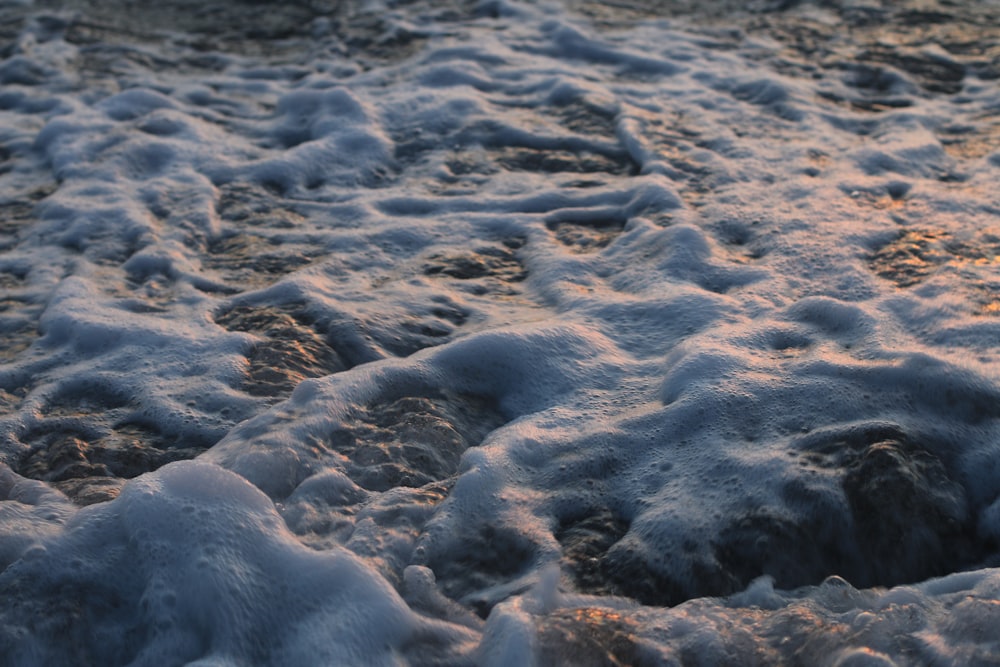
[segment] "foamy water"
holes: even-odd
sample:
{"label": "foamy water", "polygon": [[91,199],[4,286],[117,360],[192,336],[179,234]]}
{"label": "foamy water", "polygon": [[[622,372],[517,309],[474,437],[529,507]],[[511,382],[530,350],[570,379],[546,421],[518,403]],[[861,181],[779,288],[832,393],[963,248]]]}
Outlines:
{"label": "foamy water", "polygon": [[[328,15],[302,6],[175,5],[125,17],[17,3],[2,5],[11,40],[0,62],[0,639],[3,665],[442,665],[795,664],[852,666],[991,663],[1000,660],[1000,500],[1000,92],[992,32],[950,35],[947,16],[916,16],[912,28],[879,33],[879,22],[910,17],[863,5],[796,7],[761,27],[746,17],[702,24],[607,6],[493,2],[359,6]],[[234,40],[240,16],[258,26]]]}

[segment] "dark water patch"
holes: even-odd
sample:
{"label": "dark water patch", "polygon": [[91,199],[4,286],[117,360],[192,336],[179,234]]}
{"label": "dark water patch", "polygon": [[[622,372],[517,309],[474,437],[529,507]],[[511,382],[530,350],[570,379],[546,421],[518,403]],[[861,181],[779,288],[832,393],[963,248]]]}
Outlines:
{"label": "dark water patch", "polygon": [[[423,338],[432,339],[447,338],[454,332],[454,328],[450,326],[440,319],[436,318],[415,318],[402,321],[400,325],[405,331]],[[420,349],[429,346],[424,344]]]}
{"label": "dark water patch", "polygon": [[[378,345],[385,352],[394,356],[405,357],[423,349],[447,343],[459,335],[471,316],[470,310],[456,303],[446,295],[435,295],[430,297],[430,303],[415,299],[407,305],[407,312],[403,314],[394,322],[386,322],[373,317],[359,327],[364,338]],[[472,284],[477,289],[487,289],[480,281],[461,281],[461,285]],[[369,354],[368,359],[377,358],[373,357]]]}
{"label": "dark water patch", "polygon": [[261,306],[239,305],[216,315],[215,322],[228,330],[252,333],[259,338],[247,355],[248,363],[247,376],[242,389],[251,395],[268,397],[276,401],[285,397],[304,379],[328,375],[345,370],[353,365],[349,358],[345,359],[329,341],[326,331],[308,312],[305,304],[295,303],[277,306]]}
{"label": "dark water patch", "polygon": [[933,243],[946,234],[939,231],[923,231],[911,230],[902,234],[894,241],[878,249],[869,260],[869,266],[878,276],[894,283],[898,287],[908,287],[918,284],[927,278],[937,266],[947,260],[940,252],[936,252]]}
{"label": "dark water patch", "polygon": [[580,225],[571,223],[560,222],[547,225],[557,240],[572,252],[579,254],[586,254],[595,252],[609,245],[621,232],[621,228],[615,225],[603,226]]}
{"label": "dark water patch", "polygon": [[411,57],[425,47],[428,35],[399,25],[393,25],[381,14],[372,13],[364,15],[358,15],[336,20],[330,26],[332,31],[345,37],[345,42],[349,55],[356,59],[382,65],[398,62]]}
{"label": "dark water patch", "polygon": [[488,175],[496,173],[498,170],[495,166],[485,161],[481,160],[470,154],[464,153],[456,153],[444,162],[452,176],[458,177],[472,175]]}
{"label": "dark water patch", "polygon": [[586,254],[595,252],[607,246],[623,232],[624,220],[611,218],[600,218],[593,220],[567,221],[559,220],[550,220],[545,225],[558,242],[565,246],[572,252],[578,254]]}
{"label": "dark water patch", "polygon": [[[429,517],[432,510],[447,498],[454,484],[462,455],[469,448],[479,446],[491,431],[506,423],[492,398],[461,394],[431,392],[384,400],[358,408],[322,441],[315,442],[318,449],[335,451],[344,461],[344,470],[360,494],[366,492],[387,492],[384,511],[378,511],[379,495],[364,510],[382,526],[397,525],[408,532],[421,531],[423,520],[414,517]],[[497,531],[488,527],[485,534],[470,543],[464,540],[458,552],[452,550],[427,565],[438,575],[442,592],[454,599],[478,590],[483,580],[498,581],[527,566],[526,554],[529,549],[515,530]],[[405,494],[414,511],[401,510],[399,492],[403,488],[413,489]],[[398,571],[386,574],[395,579],[409,562],[398,561],[394,566]]]}
{"label": "dark water patch", "polygon": [[[907,97],[896,97],[875,95],[863,96],[845,96],[828,91],[821,91],[817,93],[820,98],[839,105],[844,106],[853,110],[874,113],[879,113],[913,106],[914,100]],[[857,133],[863,136],[869,134],[869,130],[863,125],[856,125]]]}
{"label": "dark water patch", "polygon": [[54,419],[73,419],[108,413],[129,406],[131,401],[120,392],[110,388],[87,382],[69,384],[56,393],[47,403],[44,410],[45,418]]}
{"label": "dark water patch", "polygon": [[[143,201],[149,212],[159,220],[170,224],[188,217],[203,215],[202,200],[199,193],[183,187],[165,187],[153,189],[149,192],[143,193]],[[153,116],[154,123],[157,118]]]}
{"label": "dark water patch", "polygon": [[[839,537],[827,531],[830,553],[823,557],[828,572],[843,576],[857,586],[891,586],[940,576],[979,563],[993,547],[978,538],[970,502],[960,482],[931,448],[893,424],[873,424],[836,437],[810,439],[801,452],[802,464],[838,478],[852,525],[848,535]],[[814,543],[821,541],[814,535]]]}
{"label": "dark water patch", "polygon": [[615,157],[583,151],[579,152],[574,151],[542,148],[518,147],[502,147],[491,152],[497,164],[507,170],[516,171],[551,173],[605,173],[617,175],[636,175],[638,171],[637,165],[625,155]]}
{"label": "dark water patch", "polygon": [[616,136],[616,119],[614,113],[589,103],[584,100],[575,99],[561,104],[559,100],[550,110],[558,119],[561,126],[581,135],[591,138],[601,137],[613,140]]}
{"label": "dark water patch", "polygon": [[570,6],[598,21],[598,25],[607,28],[621,27],[622,22],[627,25],[632,21],[660,17],[674,17],[704,20],[710,22],[721,19],[729,19],[743,17],[749,12],[769,4],[769,0],[753,0],[749,2],[737,2],[730,0],[722,0],[715,2],[700,2],[696,0],[672,0],[668,3],[657,0],[617,0],[610,2],[603,0],[569,0]]}
{"label": "dark water patch", "polygon": [[721,576],[715,563],[697,561],[692,566],[693,573],[686,576],[663,571],[659,563],[651,562],[649,555],[633,545],[611,548],[602,562],[607,581],[604,585],[612,594],[631,598],[643,604],[655,606],[672,606],[693,598],[708,595],[723,595],[737,590],[730,578]]}
{"label": "dark water patch", "polygon": [[902,95],[913,92],[913,87],[899,72],[887,67],[865,61],[844,63],[841,67],[845,70],[844,82],[854,88],[862,90],[871,95]]}
{"label": "dark water patch", "polygon": [[799,331],[791,329],[774,329],[767,332],[766,337],[766,344],[768,348],[774,351],[789,354],[808,349],[814,342],[810,337]]}
{"label": "dark water patch", "polygon": [[56,185],[40,187],[4,202],[0,202],[0,250],[6,249],[12,245],[18,232],[35,221],[35,208],[38,203],[55,191]]}
{"label": "dark water patch", "polygon": [[982,158],[994,153],[1000,152],[1000,119],[985,120],[973,126],[969,125],[949,126],[939,131],[938,136],[943,148],[951,157],[964,160],[973,160]]}
{"label": "dark water patch", "polygon": [[104,17],[90,17],[83,15],[79,15],[65,22],[63,26],[63,37],[68,43],[83,47],[120,42],[124,39],[138,42],[143,41],[159,41],[163,39],[163,34],[157,34],[155,26],[142,26],[138,24],[127,25],[117,21],[104,19]]}
{"label": "dark water patch", "polygon": [[112,500],[118,496],[126,482],[124,478],[112,477],[91,476],[87,477],[73,478],[53,482],[52,485],[72,500],[75,505],[82,506],[91,505]]}
{"label": "dark water patch", "polygon": [[241,182],[224,183],[218,186],[219,195],[215,206],[217,215],[225,221],[254,227],[258,226],[276,229],[291,229],[300,225],[307,218],[262,186]]}
{"label": "dark water patch", "polygon": [[751,243],[756,238],[756,232],[755,227],[761,222],[756,219],[747,220],[736,218],[723,218],[712,226],[716,238],[724,244],[730,246],[743,247]]}
{"label": "dark water patch", "polygon": [[208,254],[202,260],[202,265],[207,269],[221,273],[227,282],[253,288],[271,284],[282,276],[309,265],[313,262],[313,256],[321,251],[317,248],[295,244],[288,244],[272,239],[252,234],[238,233],[224,236],[209,243],[206,249]]}
{"label": "dark water patch", "polygon": [[637,624],[623,613],[599,608],[581,608],[553,612],[536,620],[539,643],[539,664],[550,665],[554,667],[624,667],[656,664],[651,660],[644,660],[636,638]]}
{"label": "dark water patch", "polygon": [[991,265],[1000,250],[1000,241],[986,229],[970,241],[963,241],[943,230],[911,229],[903,232],[895,239],[877,249],[869,259],[869,267],[880,277],[895,283],[897,287],[904,288],[921,283],[933,274],[941,265]]}
{"label": "dark water patch", "polygon": [[437,305],[431,308],[431,314],[440,319],[448,322],[455,326],[461,326],[466,323],[470,314],[468,310],[454,303],[446,297],[435,299]]}
{"label": "dark water patch", "polygon": [[516,529],[503,526],[484,525],[477,532],[464,535],[461,544],[452,549],[447,558],[429,563],[444,594],[467,605],[481,618],[487,618],[497,600],[481,592],[501,584],[506,583],[527,572],[533,564],[536,555],[535,546]]}
{"label": "dark water patch", "polygon": [[30,347],[39,336],[35,322],[37,308],[25,309],[23,303],[14,299],[0,299],[0,362],[12,360]]}
{"label": "dark water patch", "polygon": [[[765,36],[783,46],[765,58],[770,69],[808,79],[818,79],[847,62],[867,63],[905,73],[924,90],[936,94],[953,94],[960,91],[964,76],[972,74],[984,79],[1000,76],[998,37],[1000,33],[1000,16],[989,3],[932,3],[928,5],[909,1],[867,6],[837,0],[818,4],[824,18],[819,19],[814,11],[795,11],[798,7],[809,4],[792,0],[761,0],[757,2],[697,2],[690,0],[665,3],[651,0],[605,3],[588,0],[570,0],[570,6],[595,19],[599,27],[611,29],[627,26],[639,18],[654,16],[678,16],[695,23],[697,30],[705,35],[700,45],[707,48],[735,50],[744,42],[747,34]],[[945,53],[935,53],[925,48],[929,45],[940,45]],[[869,102],[872,111],[882,110],[876,102]]]}
{"label": "dark water patch", "polygon": [[26,268],[11,268],[0,270],[0,363],[12,360],[29,348],[38,337],[37,321],[43,307],[24,294],[28,272]]}
{"label": "dark water patch", "polygon": [[106,493],[117,493],[120,483],[112,481],[128,479],[155,470],[169,462],[193,458],[213,443],[189,437],[185,439],[166,433],[153,423],[135,418],[135,402],[114,390],[90,383],[72,383],[51,398],[42,411],[43,418],[19,438],[29,449],[20,459],[16,470],[23,476],[50,482],[63,489],[72,499],[85,499],[89,502],[109,499]]}
{"label": "dark water patch", "polygon": [[[822,90],[817,92],[818,97],[855,111],[879,113],[913,106],[917,100],[916,88],[904,75],[890,67],[866,61],[844,61],[837,64],[842,82],[846,85],[846,90],[835,92],[831,90]],[[868,127],[862,124],[857,126],[857,134],[868,134]]]}
{"label": "dark water patch", "polygon": [[20,403],[23,398],[25,392],[9,391],[4,388],[0,388],[0,415],[12,413]]}
{"label": "dark water patch", "polygon": [[82,46],[101,44],[132,43],[138,44],[163,43],[172,40],[196,51],[219,51],[249,56],[277,56],[286,55],[306,48],[301,42],[314,35],[314,19],[335,14],[341,3],[315,2],[297,2],[276,4],[263,11],[256,7],[257,3],[244,1],[175,2],[140,6],[130,2],[93,3],[85,0],[56,4],[59,9],[76,11],[63,27],[66,42]]}
{"label": "dark water patch", "polygon": [[15,56],[0,64],[0,85],[36,86],[45,83],[51,72],[40,65],[26,58]]}
{"label": "dark water patch", "polygon": [[897,12],[894,20],[908,26],[920,26],[929,24],[950,22],[956,19],[955,14],[943,11],[923,9],[907,9]]}
{"label": "dark water patch", "polygon": [[720,140],[697,141],[691,142],[681,134],[675,134],[666,129],[653,130],[652,136],[656,141],[657,153],[667,161],[673,172],[671,176],[674,180],[686,181],[697,188],[698,183],[711,175],[710,169],[705,165],[694,160],[691,154],[695,148],[707,149],[725,156],[729,151],[729,146]]}
{"label": "dark water patch", "polygon": [[55,418],[48,419],[24,435],[21,439],[31,448],[17,463],[16,471],[26,477],[47,481],[65,493],[77,504],[86,505],[115,498],[125,480],[153,471],[170,462],[193,458],[203,451],[203,447],[180,447],[178,439],[167,437],[154,427],[135,423],[124,423],[113,426],[109,432],[101,428],[87,428],[86,419]]}
{"label": "dark water patch", "polygon": [[984,548],[975,543],[975,531],[963,487],[952,479],[942,462],[931,453],[904,440],[884,440],[870,445],[850,464],[842,483],[855,523],[855,537],[869,567],[867,573],[870,581],[858,577],[858,585],[869,586],[871,582],[888,586],[945,575],[977,560]]}
{"label": "dark water patch", "polygon": [[659,114],[642,117],[642,137],[652,143],[658,157],[665,163],[666,173],[679,187],[679,195],[692,206],[698,206],[721,184],[720,180],[729,178],[714,168],[705,158],[704,151],[709,151],[724,158],[744,158],[744,153],[731,139],[714,135],[707,138],[692,125],[691,119],[681,112],[668,115]]}
{"label": "dark water patch", "polygon": [[880,113],[897,109],[907,108],[913,106],[913,100],[906,98],[875,97],[870,99],[853,98],[848,101],[853,110],[875,113]]}
{"label": "dark water patch", "polygon": [[82,43],[74,63],[82,83],[93,88],[118,91],[117,83],[110,83],[129,70],[138,69],[157,71],[168,71],[176,69],[176,64],[173,60],[155,55],[146,49],[142,37],[135,37],[136,45],[132,46],[113,42],[107,43],[99,41],[92,43]]}
{"label": "dark water patch", "polygon": [[496,407],[488,399],[472,396],[440,396],[406,396],[388,403],[373,405],[360,410],[351,422],[342,426],[330,436],[329,447],[350,459],[349,476],[361,487],[371,491],[386,491],[397,486],[420,487],[451,478],[456,473],[462,453],[468,448],[479,445],[489,432],[504,423]]}
{"label": "dark water patch", "polygon": [[[55,582],[39,572],[33,572],[31,576],[8,578],[0,585],[0,593],[6,601],[4,612],[5,627],[0,639],[5,647],[5,662],[10,665],[39,664],[37,654],[20,644],[24,636],[47,637],[47,664],[124,665],[131,663],[138,653],[141,643],[149,639],[150,630],[142,626],[148,623],[137,602],[143,589],[129,578],[127,583],[115,576],[86,578],[87,563],[80,562],[82,574],[69,580],[61,579]],[[131,568],[135,562],[121,562],[119,552],[101,555],[115,558],[116,564],[126,569]],[[95,545],[90,545],[93,556],[97,561]]]}
{"label": "dark water patch", "polygon": [[[802,518],[764,511],[749,513],[733,520],[714,540],[713,549],[719,567],[713,578],[716,592],[733,593],[740,591],[761,575],[771,575],[779,587],[787,589],[818,583],[833,573],[846,574],[842,569],[844,562],[856,565],[850,544],[842,544],[836,540],[830,540],[831,525],[840,518],[846,528],[846,518],[838,516],[836,506],[823,507],[825,499],[817,492],[809,499],[810,489],[804,485],[795,485],[788,493],[796,502],[808,502],[818,514],[814,517]],[[825,511],[835,514],[819,514]]]}
{"label": "dark water patch", "polygon": [[846,90],[822,90],[818,95],[857,111],[878,113],[909,106],[928,95],[956,95],[962,91],[967,81],[975,79],[988,80],[1000,75],[999,56],[1000,21],[996,10],[983,3],[934,3],[925,6],[915,2],[884,3],[876,7],[836,1],[821,3],[822,20],[812,12],[753,13],[741,16],[734,11],[730,20],[751,35],[759,35],[782,45],[771,53],[760,55],[770,69],[802,79],[819,81],[840,78],[846,85]]}
{"label": "dark water patch", "polygon": [[0,58],[9,58],[19,53],[21,48],[17,39],[21,34],[28,22],[30,5],[23,5],[19,3],[6,3],[0,6]]}
{"label": "dark water patch", "polygon": [[962,90],[966,67],[960,63],[943,57],[936,57],[918,52],[902,52],[898,49],[888,46],[872,47],[858,56],[866,61],[883,63],[911,75],[926,90],[934,93],[955,94]]}
{"label": "dark water patch", "polygon": [[525,279],[526,273],[514,251],[524,246],[524,240],[520,238],[512,238],[504,241],[502,245],[482,246],[474,252],[430,257],[434,261],[425,265],[425,275],[441,274],[462,280],[486,277],[503,277],[510,281],[517,282]]}
{"label": "dark water patch", "polygon": [[562,520],[554,535],[562,547],[563,562],[577,589],[583,593],[598,595],[614,594],[617,588],[611,584],[609,568],[606,558],[608,550],[626,535],[630,523],[606,508],[600,508],[593,512],[577,517]]}
{"label": "dark water patch", "polygon": [[[848,186],[842,186],[843,191],[860,207],[889,212],[891,218],[899,224],[903,224],[905,214],[919,211],[925,206],[925,202],[919,199],[913,199],[909,196],[912,189],[912,183],[906,180],[892,180],[881,186],[874,187],[856,188]],[[869,157],[859,161],[863,168],[871,169],[877,173],[892,172],[896,166],[893,156],[882,154],[873,154]]]}
{"label": "dark water patch", "polygon": [[465,284],[460,288],[474,294],[494,293],[504,295],[512,295],[521,293],[514,285],[525,280],[528,272],[516,251],[522,247],[524,242],[519,238],[511,238],[502,243],[482,246],[473,251],[461,252],[430,256],[423,266],[424,275],[452,279]]}
{"label": "dark water patch", "polygon": [[583,178],[584,179],[576,179],[568,181],[562,184],[562,187],[569,188],[575,188],[586,189],[605,186],[608,183],[604,180]]}

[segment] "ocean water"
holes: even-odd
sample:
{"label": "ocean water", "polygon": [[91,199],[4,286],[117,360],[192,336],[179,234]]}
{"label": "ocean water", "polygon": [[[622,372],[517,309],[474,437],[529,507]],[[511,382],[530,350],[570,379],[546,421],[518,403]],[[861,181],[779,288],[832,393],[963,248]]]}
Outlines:
{"label": "ocean water", "polygon": [[971,665],[1000,663],[1000,45],[997,3],[683,3],[387,2],[274,4],[175,0],[155,5],[0,1],[0,575],[0,665],[264,665]]}

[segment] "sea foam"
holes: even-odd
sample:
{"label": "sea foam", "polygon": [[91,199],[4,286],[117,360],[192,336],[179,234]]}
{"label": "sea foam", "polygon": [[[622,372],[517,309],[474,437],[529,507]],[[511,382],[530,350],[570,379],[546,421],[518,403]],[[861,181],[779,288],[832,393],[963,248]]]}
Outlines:
{"label": "sea foam", "polygon": [[[0,456],[0,654],[9,665],[614,664],[972,664],[994,660],[1000,515],[997,258],[1000,254],[993,72],[978,56],[874,47],[869,61],[832,42],[840,61],[816,60],[791,34],[836,35],[854,13],[804,5],[733,28],[609,12],[608,8],[505,2],[447,7],[416,3],[321,16],[297,5],[275,9],[250,40],[233,38],[238,22],[201,23],[201,13],[98,15],[5,5],[18,34],[0,62]],[[859,22],[853,39],[874,39]]]}

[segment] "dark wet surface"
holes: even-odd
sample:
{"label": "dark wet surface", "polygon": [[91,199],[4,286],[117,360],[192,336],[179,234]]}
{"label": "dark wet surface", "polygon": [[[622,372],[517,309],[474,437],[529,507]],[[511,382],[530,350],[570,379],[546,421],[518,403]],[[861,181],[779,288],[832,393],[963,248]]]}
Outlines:
{"label": "dark wet surface", "polygon": [[397,487],[417,487],[448,480],[456,474],[462,453],[470,447],[477,446],[488,433],[503,422],[495,407],[485,399],[472,396],[436,397],[404,397],[387,404],[374,405],[360,411],[354,421],[332,433],[327,446],[350,459],[348,472],[358,485],[370,491],[385,491]]}
{"label": "dark wet surface", "polygon": [[246,381],[242,388],[251,395],[269,397],[276,401],[285,397],[304,379],[324,376],[345,370],[351,366],[349,355],[341,355],[331,343],[325,333],[309,314],[304,304],[285,304],[278,306],[236,306],[216,315],[216,323],[229,330],[250,333],[257,338],[247,355],[248,364]]}

